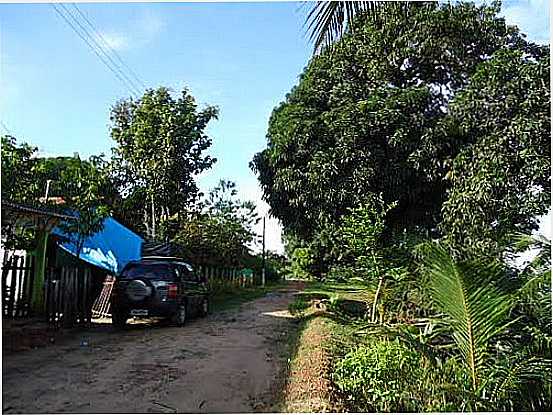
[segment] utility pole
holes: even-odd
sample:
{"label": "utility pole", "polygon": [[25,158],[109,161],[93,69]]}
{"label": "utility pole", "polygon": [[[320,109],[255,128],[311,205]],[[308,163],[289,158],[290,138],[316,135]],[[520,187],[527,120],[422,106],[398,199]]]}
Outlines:
{"label": "utility pole", "polygon": [[263,226],[262,245],[262,285],[264,288],[265,284],[265,277],[266,269],[265,271],[266,266],[265,251],[265,215],[263,218]]}
{"label": "utility pole", "polygon": [[51,179],[48,179],[46,182],[45,200],[45,204],[46,203],[48,202],[48,198],[49,194],[50,184],[52,181]]}

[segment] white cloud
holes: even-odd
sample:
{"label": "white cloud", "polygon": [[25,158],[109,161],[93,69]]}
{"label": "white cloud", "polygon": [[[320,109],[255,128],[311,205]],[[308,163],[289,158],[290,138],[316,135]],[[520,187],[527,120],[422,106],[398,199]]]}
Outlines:
{"label": "white cloud", "polygon": [[101,36],[106,43],[113,49],[117,51],[127,49],[129,46],[129,41],[128,37],[120,33],[102,33]]}
{"label": "white cloud", "polygon": [[123,50],[131,48],[142,47],[157,39],[166,26],[165,22],[159,15],[149,11],[145,11],[135,18],[130,20],[127,27],[127,30],[121,31],[121,29],[116,30],[106,29],[101,32],[101,36],[110,47],[117,51]]}
{"label": "white cloud", "polygon": [[160,16],[150,11],[147,11],[141,15],[136,23],[139,33],[149,41],[154,39],[161,33],[165,26],[165,23]]}

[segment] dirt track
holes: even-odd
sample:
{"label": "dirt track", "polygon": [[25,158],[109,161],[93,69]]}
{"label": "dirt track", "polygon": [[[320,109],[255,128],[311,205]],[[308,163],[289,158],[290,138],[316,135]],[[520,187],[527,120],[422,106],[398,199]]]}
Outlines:
{"label": "dirt track", "polygon": [[[286,357],[281,354],[290,329],[294,328],[294,322],[286,311],[295,291],[288,289],[272,293],[267,296],[243,305],[238,309],[216,314],[203,319],[192,320],[183,328],[159,325],[137,324],[122,332],[116,332],[109,326],[92,329],[50,347],[4,356],[3,365],[2,405],[5,413],[55,413],[64,412],[107,413],[151,412],[164,413],[187,412],[197,413],[214,412],[268,412],[278,410],[274,406],[278,391],[282,386],[282,375]],[[80,346],[83,339],[89,342],[88,346]]]}

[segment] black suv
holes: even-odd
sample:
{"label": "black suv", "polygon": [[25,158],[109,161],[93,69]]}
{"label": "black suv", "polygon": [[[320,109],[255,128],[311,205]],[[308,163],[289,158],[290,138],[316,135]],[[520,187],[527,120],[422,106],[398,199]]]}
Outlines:
{"label": "black suv", "polygon": [[117,278],[112,293],[112,322],[115,326],[120,328],[124,327],[129,317],[170,317],[178,325],[184,325],[189,316],[203,316],[207,315],[209,307],[208,291],[206,281],[201,278],[193,271],[192,267],[181,259],[170,257],[145,257],[140,260],[128,263]]}

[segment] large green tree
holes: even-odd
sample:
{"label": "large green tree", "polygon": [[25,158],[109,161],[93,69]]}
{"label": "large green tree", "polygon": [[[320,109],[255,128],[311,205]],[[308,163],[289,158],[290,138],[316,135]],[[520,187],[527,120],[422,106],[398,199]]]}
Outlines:
{"label": "large green tree", "polygon": [[[388,230],[426,229],[436,233],[441,219],[441,209],[451,183],[433,172],[432,167],[451,160],[451,154],[441,159],[432,155],[425,159],[420,157],[426,151],[427,141],[424,137],[448,116],[450,101],[467,85],[482,63],[489,61],[498,50],[518,50],[534,59],[542,55],[540,48],[526,41],[516,28],[507,26],[503,18],[499,17],[499,5],[477,7],[472,4],[433,4],[422,7],[384,8],[369,16],[361,13],[351,23],[349,32],[340,40],[311,61],[300,78],[300,82],[274,111],[269,122],[267,148],[255,156],[252,165],[256,172],[273,215],[279,218],[288,232],[292,232],[308,241],[316,240],[326,226],[334,226],[349,209],[364,204],[370,195],[382,194],[385,204],[397,202],[397,207],[387,215]],[[452,138],[458,140],[457,151],[472,143],[471,137],[464,134],[455,135],[453,129]]]}
{"label": "large green tree", "polygon": [[149,90],[138,100],[125,100],[116,104],[111,110],[111,137],[117,143],[113,151],[113,171],[124,200],[117,210],[125,223],[142,223],[140,227],[133,226],[136,230],[143,231],[153,238],[159,237],[159,226],[161,222],[178,213],[197,198],[199,192],[194,177],[212,166],[216,159],[205,153],[212,143],[205,130],[210,121],[217,118],[218,110],[211,105],[200,111],[194,99],[185,88],[179,96],[174,97],[167,88],[162,87],[155,90]]}
{"label": "large green tree", "polygon": [[436,150],[446,154],[457,147],[456,140],[460,136],[471,145],[464,145],[453,158],[435,157],[447,161],[441,171],[451,184],[443,208],[443,219],[440,228],[453,245],[464,251],[468,248],[483,252],[496,252],[508,243],[513,233],[528,233],[538,228],[537,219],[551,208],[551,157],[550,68],[549,49],[544,47],[542,54],[527,55],[520,51],[502,50],[494,54],[491,60],[481,65],[470,80],[468,86],[452,101],[448,119],[444,123],[448,129],[454,128],[456,132],[453,136],[444,134],[442,128],[437,128],[437,135],[429,134],[427,138],[432,155]]}

